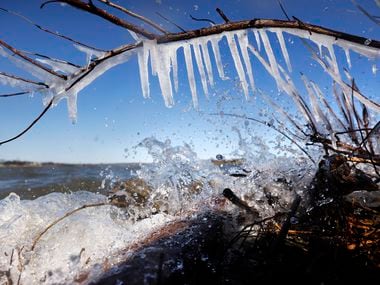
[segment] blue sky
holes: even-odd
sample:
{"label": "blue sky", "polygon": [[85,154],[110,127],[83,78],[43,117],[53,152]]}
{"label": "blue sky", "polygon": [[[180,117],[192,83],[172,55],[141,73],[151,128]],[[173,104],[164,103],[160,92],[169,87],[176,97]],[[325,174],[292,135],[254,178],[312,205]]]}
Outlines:
{"label": "blue sky", "polygon": [[[247,102],[236,84],[237,73],[230,67],[232,63],[227,51],[223,51],[230,81],[218,81],[208,102],[199,91],[201,100],[199,110],[191,109],[191,98],[184,65],[180,63],[180,90],[175,96],[176,105],[170,109],[165,107],[156,78],[151,81],[151,99],[143,99],[141,90],[136,56],[106,73],[81,92],[78,98],[78,122],[73,125],[68,118],[66,104],[63,102],[49,111],[35,127],[20,139],[0,147],[0,159],[11,159],[66,162],[121,162],[147,160],[146,153],[141,149],[133,147],[146,137],[154,136],[160,140],[171,139],[174,144],[190,143],[201,158],[215,157],[217,153],[227,154],[237,148],[237,135],[230,129],[235,125],[244,130],[244,122],[233,120],[222,120],[203,114],[218,111],[224,111],[257,116],[267,108],[252,94],[251,100]],[[166,22],[155,13],[159,12],[187,30],[203,27],[207,24],[193,21],[188,15],[212,19],[217,22],[222,22],[214,9],[220,7],[232,21],[257,18],[285,18],[276,0],[258,1],[195,1],[143,0],[139,1],[114,1],[163,25],[165,29],[176,32],[176,28]],[[43,26],[99,48],[110,49],[133,41],[127,31],[94,16],[67,6],[52,4],[40,10],[40,0],[1,0],[0,6],[21,13]],[[380,39],[380,28],[357,10],[350,1],[316,0],[312,1],[282,0],[287,12],[307,22],[366,37]],[[73,48],[71,44],[40,31],[11,15],[0,13],[0,38],[21,50],[33,51],[83,64],[86,56]],[[43,108],[39,94],[35,94],[33,98],[27,97],[0,98],[0,140],[11,137],[28,125]],[[372,74],[366,61],[359,61],[353,72],[362,89],[368,95],[378,99],[380,95],[375,93],[379,86],[378,76]],[[288,48],[295,71],[303,71],[311,77],[316,75],[311,61],[301,45],[296,44]],[[273,81],[259,66],[256,73],[256,83],[268,93],[277,96],[277,89]],[[17,70],[2,58],[0,70],[23,75],[23,71]],[[359,1],[370,11],[380,11],[373,0]],[[270,137],[271,133],[256,126],[249,126],[260,135]],[[7,87],[0,86],[0,94],[11,90]],[[315,80],[325,80],[324,74],[319,74]],[[330,88],[330,82],[321,87]],[[282,104],[292,105],[283,99]],[[338,54],[338,60],[342,60],[343,56]],[[196,87],[201,90],[199,80]]]}

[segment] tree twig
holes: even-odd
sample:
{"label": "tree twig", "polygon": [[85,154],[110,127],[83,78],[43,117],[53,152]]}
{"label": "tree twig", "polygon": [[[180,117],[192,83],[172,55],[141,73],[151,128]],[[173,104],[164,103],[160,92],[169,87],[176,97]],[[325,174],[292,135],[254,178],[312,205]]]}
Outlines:
{"label": "tree twig", "polygon": [[58,0],[56,1],[49,1],[42,3],[41,8],[42,8],[48,4],[53,3],[65,3],[71,6],[98,16],[110,22],[119,26],[127,29],[145,37],[149,39],[153,39],[157,38],[157,35],[145,30],[145,29],[139,27],[113,15],[104,10],[97,7],[91,3],[87,3],[80,0]]}
{"label": "tree twig", "polygon": [[158,12],[155,13],[169,23],[173,25],[183,32],[186,33],[186,30],[184,29],[180,26],[169,19],[160,13]]}
{"label": "tree twig", "polygon": [[50,108],[52,105],[54,98],[48,103],[48,104],[37,118],[25,129],[21,132],[15,136],[9,139],[2,141],[0,141],[0,146],[2,145],[10,142],[17,139],[23,135],[33,127],[45,114]]}
{"label": "tree twig", "polygon": [[197,18],[193,16],[191,14],[189,15],[192,20],[197,21],[209,22],[210,23],[213,25],[217,25],[216,24],[213,20],[204,18]]}
{"label": "tree twig", "polygon": [[216,11],[221,17],[225,22],[225,23],[229,23],[230,21],[228,18],[220,8],[216,8]]}
{"label": "tree twig", "polygon": [[2,11],[13,15],[20,18],[30,24],[34,26],[40,30],[50,34],[64,39],[79,45],[95,50],[104,52],[106,50],[104,50],[94,47],[88,45],[73,39],[67,36],[63,35],[58,32],[55,32],[43,27],[40,25],[35,23],[31,20],[25,16],[16,12],[0,7],[0,11]]}
{"label": "tree twig", "polygon": [[49,84],[48,86],[46,83],[35,81],[28,79],[23,78],[15,75],[3,72],[0,71],[0,76],[8,77],[9,78],[20,81],[31,84],[46,87],[44,88],[49,88]]}
{"label": "tree twig", "polygon": [[153,27],[157,30],[165,34],[167,34],[169,33],[157,24],[150,20],[140,15],[129,10],[122,6],[116,4],[108,0],[97,0],[107,5],[117,9],[127,14],[128,15],[138,19],[148,24]]}
{"label": "tree twig", "polygon": [[67,213],[50,224],[40,233],[37,236],[34,240],[32,245],[31,250],[32,251],[34,250],[36,245],[41,238],[48,230],[61,221],[71,215],[81,210],[93,207],[105,206],[107,205],[109,206],[110,204],[106,202],[99,202],[101,203],[87,204],[82,206],[71,211]]}
{"label": "tree twig", "polygon": [[61,78],[65,80],[67,79],[67,76],[60,74],[49,68],[41,64],[35,60],[27,56],[20,51],[1,40],[0,41],[0,45],[11,51],[13,53],[20,57],[26,61],[27,61],[41,69],[53,75]]}

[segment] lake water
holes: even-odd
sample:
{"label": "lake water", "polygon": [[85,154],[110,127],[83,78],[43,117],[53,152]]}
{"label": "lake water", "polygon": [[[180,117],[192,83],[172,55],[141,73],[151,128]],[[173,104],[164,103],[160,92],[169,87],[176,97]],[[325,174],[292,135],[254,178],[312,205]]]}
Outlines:
{"label": "lake water", "polygon": [[140,169],[140,164],[134,163],[128,163],[126,164],[49,164],[7,167],[7,166],[0,167],[0,199],[5,198],[9,193],[14,192],[23,199],[32,199],[53,192],[72,192],[82,190],[103,193],[109,184],[117,180],[125,180],[132,177],[137,170]]}

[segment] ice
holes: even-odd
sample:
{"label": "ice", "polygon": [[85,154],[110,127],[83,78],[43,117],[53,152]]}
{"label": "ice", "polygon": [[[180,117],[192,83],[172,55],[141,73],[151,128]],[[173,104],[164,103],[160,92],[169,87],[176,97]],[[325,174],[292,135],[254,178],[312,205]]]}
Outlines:
{"label": "ice", "polygon": [[238,33],[237,31],[237,36],[240,47],[241,52],[246,71],[247,71],[248,77],[252,91],[253,90],[254,92],[255,88],[255,84],[253,75],[253,71],[251,63],[248,52],[248,47],[249,43],[248,38],[247,31],[239,31]]}
{"label": "ice", "polygon": [[[280,72],[279,74],[278,64],[277,62],[270,43],[269,39],[265,30],[259,30],[259,33],[261,37],[262,43],[263,41],[264,48],[268,57],[270,65],[271,71],[272,69],[272,74],[276,80],[277,84],[282,81],[278,80],[281,78]],[[281,88],[281,86],[277,86],[279,87],[280,90]]]}
{"label": "ice", "polygon": [[214,55],[217,67],[218,73],[219,73],[219,77],[223,80],[227,79],[224,73],[224,71],[221,57],[220,52],[219,46],[220,36],[213,36],[209,38],[210,40]]}
{"label": "ice", "polygon": [[50,81],[54,81],[57,77],[56,76],[41,68],[27,61],[23,60],[19,58],[15,55],[7,52],[1,47],[0,48],[0,55],[8,59],[12,62],[18,67],[26,71],[35,77],[44,82]]}
{"label": "ice", "polygon": [[78,49],[80,51],[86,54],[86,60],[87,64],[90,64],[93,57],[97,58],[101,58],[105,56],[106,54],[106,52],[93,49],[89,47],[84,46],[79,44],[74,44],[74,47]]}
{"label": "ice", "polygon": [[196,86],[192,59],[191,48],[190,44],[184,44],[183,47],[186,65],[188,80],[191,92],[193,103],[194,108],[198,108],[198,100]]}
{"label": "ice", "polygon": [[144,98],[148,98],[150,97],[149,78],[148,70],[149,54],[149,50],[144,47],[140,47],[137,52],[139,69],[139,70],[142,92]]}
{"label": "ice", "polygon": [[254,34],[258,49],[259,53],[261,50],[261,42],[259,34],[257,29],[252,29],[252,31]]}
{"label": "ice", "polygon": [[[22,200],[15,194],[11,194],[6,198],[0,201],[0,247],[2,254],[0,258],[0,271],[10,270],[10,278],[15,285],[20,276],[19,284],[76,284],[75,280],[82,274],[89,274],[82,284],[88,284],[91,279],[96,279],[106,268],[98,265],[107,263],[112,258],[113,262],[117,262],[117,256],[122,250],[126,255],[129,246],[136,247],[146,238],[174,218],[163,214],[158,214],[137,223],[126,220],[122,212],[115,207],[109,206],[101,206],[89,208],[78,212],[64,219],[49,229],[37,242],[33,250],[31,248],[38,235],[54,221],[80,206],[107,202],[105,196],[86,192],[76,192],[72,194],[53,193],[33,200]],[[12,251],[14,251],[12,264],[10,267],[9,261]]]}
{"label": "ice", "polygon": [[19,79],[14,78],[7,76],[4,74],[0,74],[0,84],[7,85],[12,86],[10,87],[15,87],[19,88],[23,90],[28,90],[37,88],[38,86],[41,87],[43,87],[36,83],[31,83],[23,81]]}
{"label": "ice", "polygon": [[66,74],[73,74],[79,71],[79,68],[66,62],[57,60],[37,58],[37,62],[38,61],[45,64],[49,66],[56,72],[61,71],[65,73]]}
{"label": "ice", "polygon": [[207,72],[208,79],[211,86],[215,85],[214,84],[213,73],[210,56],[208,48],[208,39],[204,39],[200,38],[198,41],[201,47],[202,52],[205,65]]}
{"label": "ice", "polygon": [[206,96],[208,95],[207,79],[206,78],[205,68],[202,57],[201,53],[200,44],[197,39],[192,41],[192,45],[194,52],[195,58],[198,68],[199,73],[201,78],[201,82],[202,84],[203,90]]}
{"label": "ice", "polygon": [[169,51],[171,47],[170,43],[167,46],[163,45],[159,45],[154,41],[150,41],[145,43],[144,42],[144,47],[148,48],[149,50],[152,68],[153,74],[158,76],[158,78],[163,98],[166,106],[169,107],[173,106],[174,104],[172,85],[171,76],[170,77],[171,69],[171,64],[170,55]]}
{"label": "ice", "polygon": [[287,67],[290,72],[292,71],[292,67],[291,65],[289,56],[284,39],[283,32],[281,31],[276,30],[275,32],[279,41],[282,53],[286,63]]}
{"label": "ice", "polygon": [[170,49],[169,53],[171,66],[172,66],[172,70],[174,85],[175,91],[178,92],[178,70],[177,53],[177,47]]}
{"label": "ice", "polygon": [[344,48],[344,50],[346,58],[347,63],[350,69],[352,67],[351,63],[350,52],[348,48]]}
{"label": "ice", "polygon": [[246,80],[245,74],[241,60],[238,50],[238,48],[235,40],[234,33],[225,33],[230,50],[234,63],[235,67],[237,71],[240,82],[242,88],[246,98],[248,99],[249,94],[247,81]]}

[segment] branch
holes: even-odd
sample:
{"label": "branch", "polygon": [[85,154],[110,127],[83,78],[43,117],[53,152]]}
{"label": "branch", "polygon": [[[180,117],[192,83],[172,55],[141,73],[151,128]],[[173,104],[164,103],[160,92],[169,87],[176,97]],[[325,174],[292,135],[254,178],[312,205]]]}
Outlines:
{"label": "branch", "polygon": [[97,0],[107,5],[117,9],[125,13],[130,16],[134,17],[150,25],[159,31],[165,34],[168,34],[168,32],[162,28],[157,24],[150,20],[125,8],[109,1],[110,0]]}
{"label": "branch", "polygon": [[378,49],[380,49],[380,41],[374,40],[368,43],[368,39],[363,37],[353,35],[341,32],[315,25],[304,23],[300,24],[299,21],[291,21],[268,19],[255,19],[251,20],[247,20],[235,22],[231,22],[191,31],[184,33],[171,34],[158,37],[156,42],[163,43],[184,40],[221,33],[225,31],[231,31],[252,28],[284,28],[308,31],[333,37],[333,38],[345,40],[354,43]]}
{"label": "branch", "polygon": [[5,42],[1,40],[0,41],[0,45],[6,48],[12,52],[26,61],[27,61],[41,69],[51,74],[61,78],[65,80],[67,79],[67,76],[60,74],[49,68],[41,64],[37,61],[27,56],[20,51],[11,46]]}
{"label": "branch", "polygon": [[40,25],[35,23],[31,20],[23,15],[20,14],[16,12],[3,8],[0,7],[0,11],[4,11],[5,12],[13,15],[20,18],[28,23],[45,32],[64,39],[79,45],[89,48],[99,51],[103,51],[104,53],[104,50],[96,48],[80,42],[69,37],[64,35],[61,35],[60,33],[52,31],[43,27]]}
{"label": "branch", "polygon": [[49,87],[46,83],[40,82],[35,81],[27,79],[14,75],[3,72],[0,72],[0,76],[8,77],[9,78],[20,81],[36,85],[43,86],[46,88],[50,88]]}
{"label": "branch", "polygon": [[45,114],[50,108],[52,105],[54,98],[48,103],[48,104],[39,116],[25,129],[17,135],[9,139],[2,141],[0,141],[0,146],[4,144],[12,141],[17,139],[23,135],[33,127]]}
{"label": "branch", "polygon": [[173,25],[183,32],[186,33],[186,30],[184,29],[180,26],[175,23],[163,15],[158,12],[155,13],[169,23]]}
{"label": "branch", "polygon": [[157,35],[149,32],[144,29],[134,25],[115,16],[115,15],[111,14],[104,10],[99,8],[92,4],[92,2],[88,3],[83,2],[80,0],[60,0],[56,1],[48,1],[43,3],[40,7],[42,8],[46,5],[50,3],[65,3],[71,6],[98,16],[114,24],[132,31],[145,37],[149,39],[153,39],[157,38]]}
{"label": "branch", "polygon": [[230,20],[228,18],[220,8],[216,8],[216,11],[226,23],[230,23]]}
{"label": "branch", "polygon": [[34,91],[23,91],[25,92],[19,92],[6,94],[2,94],[1,93],[0,98],[10,97],[22,95],[29,94],[33,92]]}

